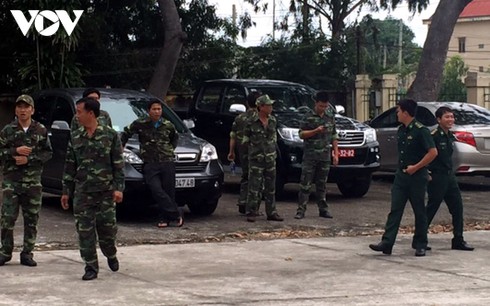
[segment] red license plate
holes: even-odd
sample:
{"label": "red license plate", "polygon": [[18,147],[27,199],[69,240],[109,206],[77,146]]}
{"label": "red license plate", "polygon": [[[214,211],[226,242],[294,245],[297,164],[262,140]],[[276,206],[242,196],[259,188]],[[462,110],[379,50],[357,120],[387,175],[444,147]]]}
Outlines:
{"label": "red license plate", "polygon": [[355,150],[353,149],[339,149],[339,157],[342,158],[350,158],[355,157]]}

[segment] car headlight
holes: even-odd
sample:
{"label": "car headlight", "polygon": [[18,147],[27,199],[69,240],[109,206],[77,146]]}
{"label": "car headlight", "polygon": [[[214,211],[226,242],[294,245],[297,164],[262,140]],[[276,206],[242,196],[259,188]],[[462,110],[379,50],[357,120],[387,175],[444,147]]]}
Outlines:
{"label": "car headlight", "polygon": [[303,138],[302,140],[299,136],[299,129],[295,128],[282,127],[278,129],[279,134],[283,139],[296,142],[303,142]]}
{"label": "car headlight", "polygon": [[208,143],[202,147],[201,152],[200,162],[207,162],[213,160],[217,160],[218,158],[217,150],[216,149],[212,144]]}
{"label": "car headlight", "polygon": [[377,141],[377,138],[375,129],[370,129],[372,128],[365,130],[365,137],[366,143],[373,142]]}
{"label": "car headlight", "polygon": [[125,162],[131,164],[143,164],[143,162],[141,158],[136,154],[132,151],[128,149],[124,149],[123,153],[123,157]]}

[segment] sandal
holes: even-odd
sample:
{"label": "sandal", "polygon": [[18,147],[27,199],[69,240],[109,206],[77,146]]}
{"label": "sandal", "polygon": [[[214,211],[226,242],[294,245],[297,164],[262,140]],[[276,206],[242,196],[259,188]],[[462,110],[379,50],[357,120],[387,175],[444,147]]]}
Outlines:
{"label": "sandal", "polygon": [[167,226],[168,227],[182,227],[184,223],[184,221],[183,217],[180,217],[180,218],[176,220],[172,220],[168,221]]}
{"label": "sandal", "polygon": [[160,228],[165,228],[169,226],[169,225],[167,221],[162,221],[164,220],[160,221],[157,223],[157,227]]}

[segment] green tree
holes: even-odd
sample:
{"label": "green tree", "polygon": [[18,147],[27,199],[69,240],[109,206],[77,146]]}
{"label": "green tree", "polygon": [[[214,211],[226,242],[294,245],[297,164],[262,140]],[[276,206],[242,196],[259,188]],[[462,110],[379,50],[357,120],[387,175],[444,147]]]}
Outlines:
{"label": "green tree", "polygon": [[466,87],[464,83],[463,84],[463,79],[467,72],[468,68],[465,64],[463,60],[460,56],[457,55],[450,58],[446,63],[444,68],[441,89],[439,94],[438,101],[457,101],[466,102]]}

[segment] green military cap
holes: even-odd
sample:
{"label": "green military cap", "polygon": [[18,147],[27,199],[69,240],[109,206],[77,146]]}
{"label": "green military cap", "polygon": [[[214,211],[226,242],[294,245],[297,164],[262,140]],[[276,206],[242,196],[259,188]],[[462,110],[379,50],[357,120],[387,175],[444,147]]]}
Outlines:
{"label": "green military cap", "polygon": [[267,95],[263,95],[259,97],[258,97],[256,101],[256,105],[272,105],[274,102],[274,100],[271,100],[269,96]]}
{"label": "green military cap", "polygon": [[22,102],[26,103],[31,106],[34,107],[34,101],[32,97],[26,94],[22,94],[24,95],[20,95],[16,100],[16,104],[20,102]]}

